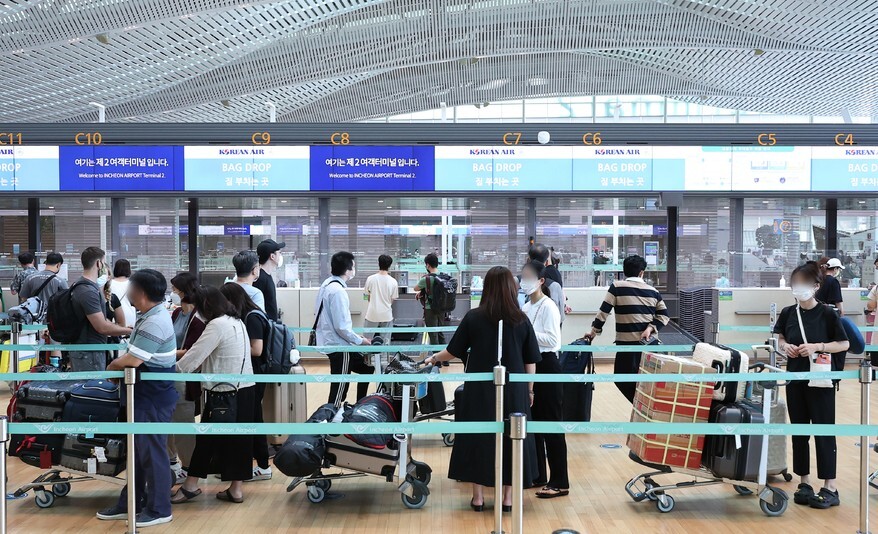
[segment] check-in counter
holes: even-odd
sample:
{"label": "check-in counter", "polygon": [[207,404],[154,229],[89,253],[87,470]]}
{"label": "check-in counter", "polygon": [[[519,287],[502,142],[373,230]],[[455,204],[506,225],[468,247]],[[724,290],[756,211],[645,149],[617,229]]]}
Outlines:
{"label": "check-in counter", "polygon": [[[789,288],[730,288],[728,289],[714,289],[714,298],[717,303],[716,319],[720,326],[716,341],[725,344],[760,344],[767,339],[768,334],[764,332],[723,331],[724,326],[769,326],[772,304],[776,305],[777,314],[785,307],[796,303]],[[858,325],[865,326],[864,308],[868,298],[868,290],[863,288],[843,288],[842,292],[845,314]]]}

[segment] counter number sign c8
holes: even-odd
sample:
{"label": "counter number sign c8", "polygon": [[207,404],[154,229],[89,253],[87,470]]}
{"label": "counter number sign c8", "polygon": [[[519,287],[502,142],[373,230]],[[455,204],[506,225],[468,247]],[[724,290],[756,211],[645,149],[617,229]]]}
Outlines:
{"label": "counter number sign c8", "polygon": [[253,145],[267,145],[271,143],[271,136],[270,132],[264,131],[266,132],[256,132],[251,135],[251,141]]}
{"label": "counter number sign c8", "polygon": [[349,145],[351,140],[348,132],[333,132],[330,137],[330,141],[332,145]]}
{"label": "counter number sign c8", "polygon": [[582,140],[584,145],[593,146],[602,144],[601,132],[587,132],[583,135]]}
{"label": "counter number sign c8", "polygon": [[18,132],[0,132],[0,146],[5,145],[22,145],[22,133]]}

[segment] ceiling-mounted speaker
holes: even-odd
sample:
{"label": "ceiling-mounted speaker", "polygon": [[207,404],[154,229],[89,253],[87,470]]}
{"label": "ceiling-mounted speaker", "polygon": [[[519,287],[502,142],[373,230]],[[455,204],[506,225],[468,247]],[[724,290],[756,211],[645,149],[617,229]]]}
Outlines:
{"label": "ceiling-mounted speaker", "polygon": [[665,208],[670,207],[678,207],[682,206],[683,202],[683,192],[662,192],[659,198],[657,203],[656,201],[656,207],[661,207]]}

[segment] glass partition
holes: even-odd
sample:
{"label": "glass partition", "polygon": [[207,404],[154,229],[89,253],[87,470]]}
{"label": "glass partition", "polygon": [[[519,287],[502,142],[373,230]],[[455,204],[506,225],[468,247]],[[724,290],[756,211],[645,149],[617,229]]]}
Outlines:
{"label": "glass partition", "polygon": [[[735,278],[730,271],[732,248],[730,226],[730,198],[687,198],[679,210],[678,249],[678,289],[691,289],[701,287],[714,287],[723,276],[729,281],[729,285],[736,285],[737,281],[730,279]],[[725,280],[718,284],[724,286]]]}
{"label": "glass partition", "polygon": [[875,261],[878,256],[878,244],[875,239],[878,234],[878,199],[872,198],[865,199],[838,199],[838,224],[837,228],[838,250],[838,256],[846,266],[840,278],[843,284],[849,287],[868,287],[872,284],[878,283],[878,272],[875,268]]}
{"label": "glass partition", "polygon": [[17,259],[18,254],[28,250],[27,198],[6,198],[0,198],[0,287],[9,287],[16,273],[21,269]]}
{"label": "glass partition", "polygon": [[68,280],[75,280],[81,276],[82,268],[79,260],[82,250],[90,246],[97,246],[108,252],[111,239],[111,201],[107,198],[74,198],[48,197],[40,199],[40,216],[42,252],[59,252],[64,258],[68,273]]}
{"label": "glass partition", "polygon": [[181,271],[188,270],[188,200],[173,198],[129,198],[124,200],[124,207],[119,229],[120,243],[120,250],[115,251],[112,259],[125,258],[131,262],[132,269],[150,268],[158,270],[169,278]]}

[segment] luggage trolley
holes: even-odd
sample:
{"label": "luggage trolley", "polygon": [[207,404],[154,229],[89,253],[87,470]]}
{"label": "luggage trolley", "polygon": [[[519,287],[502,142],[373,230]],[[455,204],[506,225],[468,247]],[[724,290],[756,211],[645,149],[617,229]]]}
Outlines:
{"label": "luggage trolley", "polygon": [[[717,477],[709,469],[690,469],[674,467],[644,461],[632,452],[628,455],[632,460],[654,470],[634,477],[625,485],[625,490],[635,502],[654,501],[659,512],[668,513],[675,507],[675,500],[667,491],[695,487],[720,484],[731,484],[737,493],[741,495],[758,494],[760,508],[767,515],[773,517],[782,515],[788,507],[789,498],[784,490],[769,485],[767,480],[769,436],[765,435],[762,439],[762,448],[757,481],[737,480]],[[777,381],[759,382],[763,388],[763,414],[765,423],[770,421],[772,397]],[[663,485],[656,482],[655,477],[668,474],[684,475],[692,480]],[[750,368],[760,370],[765,369],[776,372],[781,372],[780,368],[758,363]],[[756,352],[762,349],[773,351],[774,347],[770,345],[756,345],[751,348]],[[791,474],[782,473],[786,480],[791,480]]]}
{"label": "luggage trolley", "polygon": [[[395,483],[405,506],[410,509],[421,509],[428,500],[432,469],[428,464],[414,460],[410,455],[411,434],[394,435],[394,442],[385,449],[377,450],[362,446],[342,435],[325,437],[326,453],[324,460],[324,468],[335,467],[341,470],[336,473],[324,474],[321,469],[308,477],[295,477],[288,486],[286,492],[290,492],[303,483],[307,486],[307,499],[314,504],[324,501],[335,480],[373,475],[384,478],[388,483]],[[415,402],[426,395],[427,382],[415,383],[398,383],[380,384],[379,391],[388,393],[396,400],[402,400],[401,425],[413,421]],[[386,370],[390,374],[402,372],[400,356],[396,356],[389,361]]]}
{"label": "luggage trolley", "polygon": [[53,506],[57,498],[66,497],[71,492],[71,484],[90,481],[97,481],[109,483],[120,487],[125,486],[127,482],[125,478],[88,473],[58,465],[54,465],[32,482],[23,485],[14,492],[13,496],[17,498],[24,497],[31,489],[35,490],[34,500],[38,508],[45,509]]}

